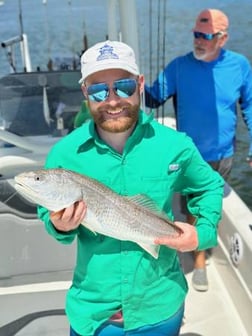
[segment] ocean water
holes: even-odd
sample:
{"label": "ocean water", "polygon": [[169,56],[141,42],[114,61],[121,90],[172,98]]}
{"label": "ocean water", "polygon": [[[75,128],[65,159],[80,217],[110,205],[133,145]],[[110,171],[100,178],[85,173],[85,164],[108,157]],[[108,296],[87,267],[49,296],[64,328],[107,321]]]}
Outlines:
{"label": "ocean water", "polygon": [[[79,56],[84,47],[83,36],[87,36],[89,45],[106,39],[108,28],[108,13],[107,0],[5,0],[3,5],[0,5],[0,43],[20,34],[19,5],[21,3],[23,31],[28,37],[30,55],[33,71],[38,67],[42,70],[46,70],[48,59],[60,56]],[[138,20],[139,50],[139,58],[141,70],[145,74],[147,82],[151,82],[156,76],[160,69],[173,58],[192,49],[192,35],[191,30],[198,12],[205,8],[218,8],[222,10],[228,15],[230,22],[230,37],[226,47],[243,54],[252,62],[252,0],[246,0],[160,0],[136,0]],[[229,181],[248,206],[252,209],[252,170],[245,160],[248,149],[249,135],[243,122],[239,116],[236,151],[234,164]],[[0,77],[7,73],[11,70],[7,60],[7,49],[0,47]],[[14,51],[17,71],[22,71],[22,65],[19,47],[15,46]],[[172,107],[168,101],[160,113],[172,115]],[[119,10],[115,21],[119,31]]]}

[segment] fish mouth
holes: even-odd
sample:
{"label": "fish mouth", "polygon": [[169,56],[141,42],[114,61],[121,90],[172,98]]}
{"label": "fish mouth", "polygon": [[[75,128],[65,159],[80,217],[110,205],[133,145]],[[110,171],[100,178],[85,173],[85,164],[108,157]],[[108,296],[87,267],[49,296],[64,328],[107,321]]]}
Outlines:
{"label": "fish mouth", "polygon": [[14,178],[15,182],[14,187],[17,192],[27,200],[32,203],[38,205],[40,205],[46,208],[50,211],[59,211],[63,209],[72,205],[72,202],[67,202],[60,204],[58,204],[56,199],[53,199],[49,197],[42,197],[40,192],[38,192],[26,184],[21,182],[18,177],[16,178],[17,177]]}
{"label": "fish mouth", "polygon": [[15,181],[16,183],[14,184],[14,188],[18,191],[23,194],[25,193],[25,194],[29,193],[30,194],[34,194],[34,193],[33,189],[32,189],[28,186],[24,184],[17,181],[16,182],[16,178]]}
{"label": "fish mouth", "polygon": [[14,188],[21,193],[23,194],[25,193],[26,195],[28,191],[29,194],[33,194],[34,192],[29,186],[25,184],[21,181],[20,180],[18,176],[16,176],[14,177],[15,185],[14,183]]}
{"label": "fish mouth", "polygon": [[23,184],[18,175],[14,177],[14,180],[17,185],[23,185]]}
{"label": "fish mouth", "polygon": [[14,186],[15,190],[21,194],[24,198],[28,200],[34,204],[36,204],[36,200],[35,202],[34,199],[36,195],[32,189],[25,185],[18,182],[14,184]]}
{"label": "fish mouth", "polygon": [[18,192],[25,198],[31,202],[35,204],[39,201],[38,193],[32,188],[27,184],[20,180],[19,176],[15,176],[14,179],[15,182],[14,187],[17,192]]}

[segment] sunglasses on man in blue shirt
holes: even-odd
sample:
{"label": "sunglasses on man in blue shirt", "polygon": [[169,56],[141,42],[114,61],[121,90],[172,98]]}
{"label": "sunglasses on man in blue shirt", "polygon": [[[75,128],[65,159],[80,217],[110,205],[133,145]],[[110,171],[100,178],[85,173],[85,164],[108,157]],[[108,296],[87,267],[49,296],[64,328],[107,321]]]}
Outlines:
{"label": "sunglasses on man in blue shirt", "polygon": [[209,41],[214,39],[216,36],[221,35],[223,34],[220,32],[214,34],[210,34],[199,32],[195,32],[197,31],[193,32],[195,40],[196,39],[202,38]]}

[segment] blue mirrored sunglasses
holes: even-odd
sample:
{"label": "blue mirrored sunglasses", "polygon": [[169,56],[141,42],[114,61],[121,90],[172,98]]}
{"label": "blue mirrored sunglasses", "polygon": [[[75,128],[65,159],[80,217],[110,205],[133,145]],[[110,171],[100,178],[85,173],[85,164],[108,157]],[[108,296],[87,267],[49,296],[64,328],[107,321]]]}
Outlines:
{"label": "blue mirrored sunglasses", "polygon": [[214,39],[215,36],[220,35],[220,32],[213,34],[208,34],[200,32],[193,32],[194,36],[194,38],[199,39],[197,38],[202,38],[209,41]]}
{"label": "blue mirrored sunglasses", "polygon": [[[123,79],[114,81],[112,89],[117,96],[121,98],[127,98],[133,95],[136,89],[137,84],[137,80],[132,78],[126,78],[128,79]],[[89,99],[92,101],[98,102],[102,102],[106,100],[109,96],[110,88],[108,84],[104,83],[97,83],[99,84],[94,84],[87,87],[87,91]]]}

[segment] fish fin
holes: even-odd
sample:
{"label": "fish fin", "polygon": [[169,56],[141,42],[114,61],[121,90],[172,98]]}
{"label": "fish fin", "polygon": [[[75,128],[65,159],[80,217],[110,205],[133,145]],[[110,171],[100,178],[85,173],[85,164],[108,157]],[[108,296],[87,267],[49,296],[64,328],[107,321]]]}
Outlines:
{"label": "fish fin", "polygon": [[159,212],[160,214],[160,208],[159,210],[156,204],[151,198],[144,194],[136,194],[138,195],[130,196],[125,196],[126,198],[135,203],[139,205],[148,209],[153,212]]}
{"label": "fish fin", "polygon": [[160,247],[159,245],[151,244],[153,245],[148,244],[140,243],[137,244],[142,247],[145,251],[152,255],[155,259],[158,259]]}
{"label": "fish fin", "polygon": [[128,199],[138,205],[142,207],[143,207],[151,212],[168,223],[169,225],[173,226],[176,230],[180,231],[179,228],[174,225],[173,221],[169,219],[166,213],[158,208],[157,204],[149,197],[147,195],[141,194],[137,194],[139,195],[129,196],[124,196]]}
{"label": "fish fin", "polygon": [[85,226],[88,230],[89,230],[95,235],[97,235],[97,232],[93,230],[93,228],[88,224],[90,223],[88,223],[84,220],[85,221],[81,222],[81,225]]}

